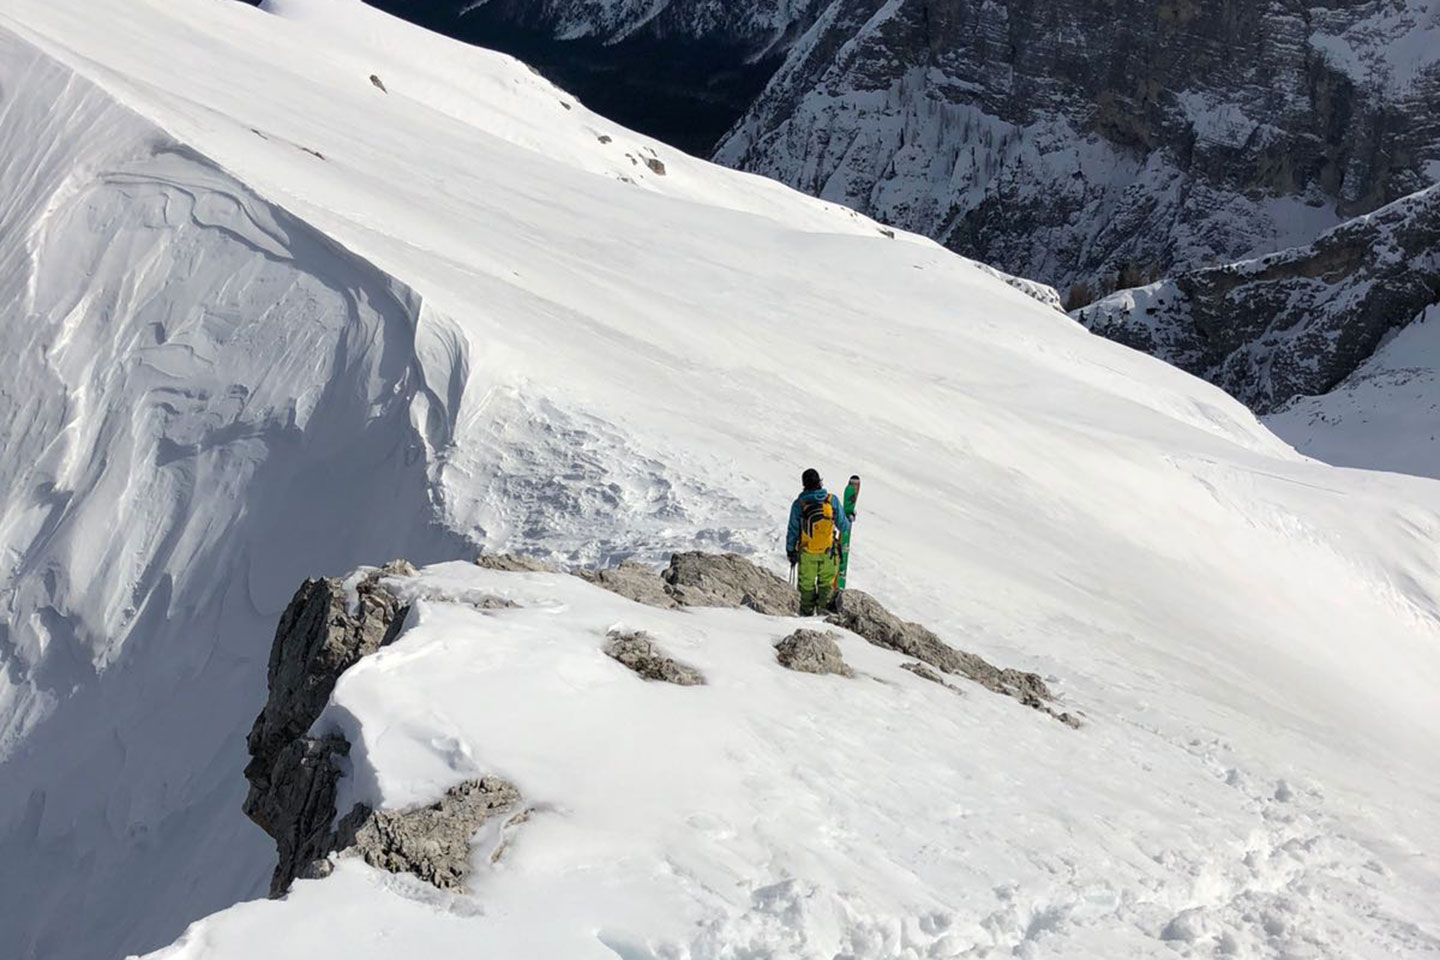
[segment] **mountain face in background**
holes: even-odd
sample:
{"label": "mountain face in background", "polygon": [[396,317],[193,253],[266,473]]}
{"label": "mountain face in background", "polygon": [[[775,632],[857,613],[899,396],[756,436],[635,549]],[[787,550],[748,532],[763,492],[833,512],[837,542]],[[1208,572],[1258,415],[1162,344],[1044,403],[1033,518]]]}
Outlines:
{"label": "mountain face in background", "polygon": [[1440,227],[1440,184],[1334,228],[1312,243],[1252,260],[1186,272],[1160,283],[1115,293],[1072,315],[1096,333],[1154,355],[1218,385],[1266,417],[1267,426],[1299,449],[1335,464],[1440,476]]}
{"label": "mountain face in background", "polygon": [[[526,57],[591,105],[693,151],[715,146],[714,158],[936,239],[958,253],[1058,288],[1067,308],[1080,309],[1113,290],[1146,287],[1082,315],[1089,328],[1205,376],[1267,415],[1300,397],[1321,397],[1369,364],[1380,345],[1440,300],[1432,270],[1409,272],[1440,240],[1430,188],[1440,174],[1440,4],[1433,0],[1174,2],[1037,3],[1032,0],[846,0],[748,4],[487,0],[477,3],[376,0],[381,7],[448,33]],[[1412,463],[1410,443],[1397,432],[1375,464]],[[1386,415],[1347,393],[1352,423]],[[1317,413],[1292,441],[1309,450],[1313,426],[1336,418]],[[1395,209],[1317,237],[1392,203]],[[1426,456],[1416,470],[1437,472]]]}
{"label": "mountain face in background", "polygon": [[1313,243],[1253,260],[1182,273],[1166,282],[1120,292],[1075,313],[1077,320],[1097,333],[1152,354],[1219,385],[1260,413],[1270,412],[1296,396],[1326,394],[1372,355],[1393,328],[1421,317],[1440,297],[1440,189],[1438,185],[1329,231]]}
{"label": "mountain face in background", "polygon": [[1313,4],[1252,2],[1217,4],[1123,0],[1113,4],[846,0],[832,6],[716,152],[722,162],[763,174],[940,240],[951,248],[1014,273],[1058,285],[1074,307],[1107,290],[1307,242],[1324,228],[1423,188],[1440,176],[1440,68],[1440,21],[1432,1]]}

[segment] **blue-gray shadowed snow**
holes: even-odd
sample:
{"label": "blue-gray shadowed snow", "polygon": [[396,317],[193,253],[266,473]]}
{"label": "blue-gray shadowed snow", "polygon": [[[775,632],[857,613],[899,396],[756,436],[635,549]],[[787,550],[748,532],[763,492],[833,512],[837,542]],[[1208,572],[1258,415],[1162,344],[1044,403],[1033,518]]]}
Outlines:
{"label": "blue-gray shadowed snow", "polygon": [[7,91],[0,138],[6,144],[0,234],[27,238],[0,253],[0,292],[7,336],[20,338],[0,359],[0,486],[9,491],[0,538],[4,560],[5,688],[0,704],[4,790],[0,792],[0,859],[8,956],[106,958],[163,944],[197,915],[262,891],[269,864],[262,836],[234,817],[245,732],[235,724],[263,689],[266,650],[256,642],[306,571],[337,571],[402,542],[416,557],[454,557],[463,540],[434,525],[426,478],[427,452],[446,432],[444,399],[433,399],[429,437],[411,427],[411,404],[434,393],[415,360],[418,297],[289,215],[35,49],[0,30],[0,87]]}

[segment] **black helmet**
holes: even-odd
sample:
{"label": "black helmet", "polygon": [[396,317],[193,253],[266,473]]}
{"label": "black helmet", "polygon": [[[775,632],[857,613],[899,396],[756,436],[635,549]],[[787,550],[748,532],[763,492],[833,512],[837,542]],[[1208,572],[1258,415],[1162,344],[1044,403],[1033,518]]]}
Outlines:
{"label": "black helmet", "polygon": [[817,470],[813,468],[807,468],[802,475],[802,483],[804,490],[809,491],[821,489],[822,483],[821,478]]}

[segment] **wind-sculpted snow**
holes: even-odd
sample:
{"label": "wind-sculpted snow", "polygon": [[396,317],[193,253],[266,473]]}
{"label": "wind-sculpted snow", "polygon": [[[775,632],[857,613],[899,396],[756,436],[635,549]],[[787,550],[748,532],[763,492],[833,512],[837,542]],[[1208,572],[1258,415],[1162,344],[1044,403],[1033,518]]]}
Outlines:
{"label": "wind-sculpted snow", "polygon": [[6,878],[0,911],[9,956],[98,958],[155,944],[197,914],[254,894],[268,866],[261,838],[234,820],[243,732],[234,722],[263,685],[264,653],[253,642],[304,570],[342,569],[401,541],[414,556],[453,555],[460,541],[432,528],[423,437],[411,424],[411,407],[425,391],[414,352],[419,298],[30,47],[0,31],[0,87],[7,91],[0,123],[0,303],[0,487],[7,491],[0,522],[4,578],[0,602],[0,753],[7,788],[0,792],[0,858]]}
{"label": "wind-sculpted snow", "polygon": [[[370,718],[354,759],[379,772],[390,810],[433,805],[457,782],[500,776],[537,812],[508,838],[477,838],[486,857],[504,848],[471,894],[345,862],[280,905],[239,905],[176,948],[187,960],[223,955],[468,955],[483,941],[505,956],[935,955],[1019,950],[1074,958],[1197,952],[1335,957],[1434,952],[1440,685],[1440,494],[1432,481],[1331,468],[1299,457],[1238,402],[1185,373],[1091,334],[1055,309],[917,236],[771,182],[696,161],[593,114],[520,63],[430,36],[354,1],[9,0],[0,7],[0,541],[3,553],[5,759],[0,771],[0,930],[20,960],[88,960],[159,947],[214,909],[261,894],[272,862],[264,835],[243,814],[243,737],[263,699],[266,641],[297,583],[406,555],[419,564],[517,549],[548,563],[653,562],[676,550],[731,550],[782,576],[784,517],[805,467],[866,478],[849,583],[958,647],[1042,680],[1089,721],[1080,731],[978,690],[964,697],[905,668],[914,656],[841,642],[856,678],[801,675],[775,663],[773,644],[793,631],[751,611],[642,608],[575,579],[464,568],[457,581],[416,578],[432,615],[337,687],[324,716]],[[650,684],[603,652],[611,627],[648,632],[706,685]],[[511,577],[515,608],[490,601],[473,576]]]}

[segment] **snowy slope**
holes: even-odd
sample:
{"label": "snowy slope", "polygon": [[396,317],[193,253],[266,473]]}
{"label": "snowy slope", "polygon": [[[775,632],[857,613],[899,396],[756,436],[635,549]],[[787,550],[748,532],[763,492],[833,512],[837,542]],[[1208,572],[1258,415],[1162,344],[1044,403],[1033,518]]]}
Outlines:
{"label": "snowy slope", "polygon": [[[340,808],[355,800],[397,808],[429,800],[467,777],[502,776],[521,787],[528,818],[516,825],[487,824],[476,843],[470,896],[442,893],[411,878],[374,874],[345,859],[325,882],[301,881],[281,905],[246,905],[200,923],[155,959],[395,955],[392,940],[423,956],[656,957],[790,957],[1169,956],[1176,950],[1244,956],[1422,956],[1437,942],[1395,920],[1417,909],[1371,878],[1376,856],[1330,820],[1323,789],[1313,781],[1276,779],[1240,765],[1233,745],[1209,738],[1162,751],[1133,725],[1093,711],[1104,684],[1067,687],[1071,705],[1092,712],[1093,724],[1078,733],[969,683],[960,694],[900,669],[907,657],[837,634],[854,679],[786,672],[771,648],[795,623],[739,610],[658,611],[565,576],[494,573],[456,562],[430,568],[418,579],[391,578],[385,584],[417,609],[400,640],[345,673],[316,729],[342,731],[353,745],[351,787]],[[704,687],[646,683],[601,653],[607,631],[645,629],[670,654],[703,672]],[[477,610],[496,597],[518,608]],[[1359,924],[1350,914],[1361,908],[1377,915]]]}
{"label": "snowy slope", "polygon": [[[1161,951],[1170,908],[1217,906],[1251,952],[1435,949],[1437,717],[1440,491],[1433,482],[1331,469],[1298,457],[1231,399],[1175,369],[1092,336],[1058,313],[933,244],[761,180],[684,157],[597,118],[515,62],[431,37],[347,0],[274,0],[265,11],[215,0],[11,0],[0,12],[3,163],[3,421],[4,666],[0,690],[0,924],[20,957],[105,957],[162,946],[200,915],[264,891],[268,843],[241,817],[243,734],[263,698],[264,664],[276,614],[300,579],[402,554],[427,562],[510,546],[581,564],[697,546],[775,554],[779,522],[801,466],[868,480],[854,576],[895,609],[996,658],[1051,674],[1093,721],[1079,734],[1004,704],[933,722],[985,761],[990,777],[967,785],[939,770],[954,815],[1010,791],[976,839],[994,845],[965,878],[924,881],[881,917],[957,890],[1010,888],[1015,944],[1050,932],[1048,906],[1110,893],[1133,905],[1165,886],[1132,941]],[[385,894],[376,876],[346,871],[278,905],[247,906],[214,922],[250,936],[314,919],[306,900],[366,919],[353,935],[373,944],[382,926],[408,944],[485,907],[465,898],[449,913]],[[578,592],[551,664],[593,663],[592,631],[617,611]],[[1054,950],[1103,957],[1121,928],[1103,912],[1093,925],[1055,924]],[[774,863],[739,856],[746,881],[829,883],[782,843]],[[857,752],[878,753],[863,702],[836,721]],[[783,778],[800,806],[778,823],[802,832],[827,794]],[[760,644],[769,626],[719,624],[701,648]],[[864,850],[916,870],[930,854],[883,834]],[[1289,834],[1268,797],[1282,778],[1304,802]],[[777,894],[774,937],[820,935]],[[1277,933],[1244,919],[1259,894],[1276,894]],[[1129,839],[1129,804],[1142,804],[1141,838],[1180,825],[1174,845]],[[233,948],[219,932],[191,937],[181,956]],[[779,694],[754,704],[754,723],[795,712]],[[738,683],[759,675],[755,658],[712,663]],[[1054,798],[1073,788],[1090,798],[1056,826]],[[567,887],[540,884],[514,893],[564,903]],[[781,761],[766,752],[752,768],[759,791]],[[722,956],[748,942],[739,928],[715,941]],[[419,677],[394,677],[399,711]],[[667,938],[646,914],[629,932]],[[947,858],[967,834],[937,832]],[[824,341],[822,368],[796,359]],[[485,683],[524,686],[502,666]],[[545,730],[557,767],[571,755]],[[570,934],[595,904],[581,897]]]}

